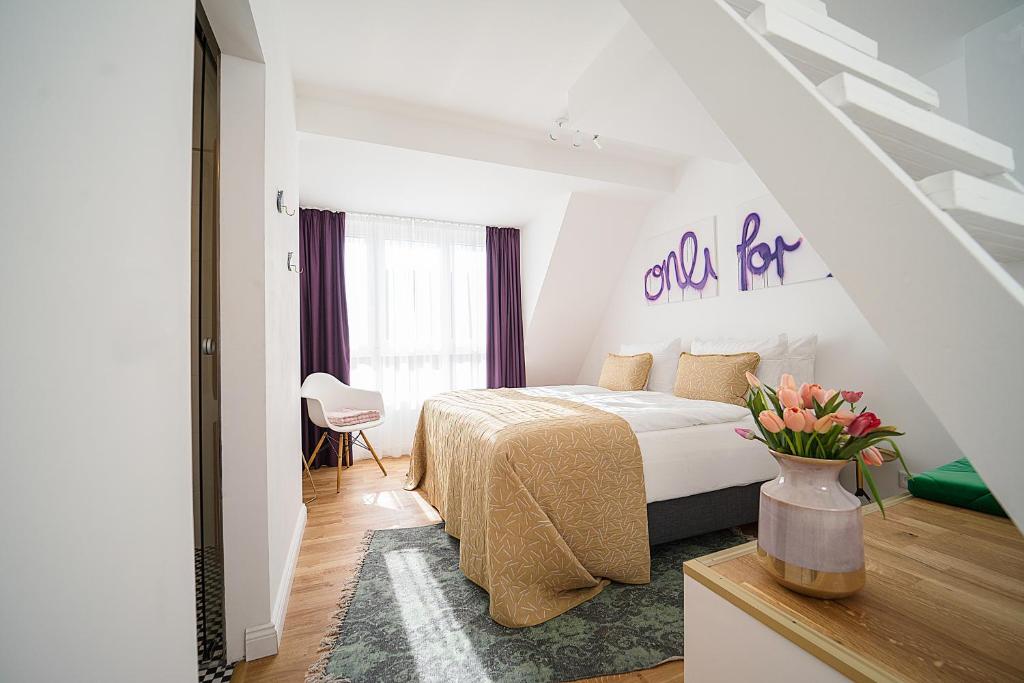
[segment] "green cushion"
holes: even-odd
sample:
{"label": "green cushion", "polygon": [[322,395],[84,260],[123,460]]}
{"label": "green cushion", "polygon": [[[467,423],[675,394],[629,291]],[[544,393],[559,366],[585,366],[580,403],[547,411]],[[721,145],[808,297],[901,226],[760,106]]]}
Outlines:
{"label": "green cushion", "polygon": [[1007,515],[966,457],[915,476],[909,480],[909,491],[915,496],[955,506],[1006,517]]}

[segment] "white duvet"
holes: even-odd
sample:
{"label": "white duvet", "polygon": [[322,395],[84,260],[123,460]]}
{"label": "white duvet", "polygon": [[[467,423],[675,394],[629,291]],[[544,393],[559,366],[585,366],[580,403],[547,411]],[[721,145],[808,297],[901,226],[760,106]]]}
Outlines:
{"label": "white duvet", "polygon": [[586,404],[620,416],[628,422],[636,434],[646,432],[739,421],[749,414],[745,407],[726,403],[679,398],[671,394],[648,391],[613,391],[596,386],[580,385],[562,385],[521,389],[523,393],[540,396],[549,396]]}
{"label": "white duvet", "polygon": [[617,392],[590,385],[562,385],[519,389],[530,395],[554,397],[587,404],[617,415],[626,420],[636,434],[644,466],[645,483],[648,503],[764,481],[778,476],[778,467],[760,442],[743,440],[733,431],[737,427],[754,427],[746,407],[716,402],[684,399],[665,393],[646,391]]}

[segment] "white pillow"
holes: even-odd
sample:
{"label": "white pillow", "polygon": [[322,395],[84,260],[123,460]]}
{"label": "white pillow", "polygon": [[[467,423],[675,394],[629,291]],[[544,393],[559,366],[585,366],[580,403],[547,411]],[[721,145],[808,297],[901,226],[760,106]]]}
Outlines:
{"label": "white pillow", "polygon": [[634,355],[644,353],[652,353],[654,360],[648,378],[647,390],[651,391],[672,393],[674,387],[677,368],[681,351],[680,339],[675,339],[667,342],[651,343],[625,344],[621,346],[620,355]]}
{"label": "white pillow", "polygon": [[788,373],[793,375],[797,384],[814,383],[814,369],[817,341],[817,335],[812,334],[794,337],[790,339],[788,350],[779,367],[773,371],[775,375],[773,379],[769,374],[767,378],[761,378],[759,369],[758,376],[763,381],[770,379],[770,385],[774,387],[782,373]]}
{"label": "white pillow", "polygon": [[696,355],[715,354],[730,354],[748,352],[756,352],[762,357],[755,374],[763,382],[776,387],[782,374],[788,373],[793,375],[798,385],[805,382],[813,384],[817,335],[808,335],[798,336],[791,339],[785,333],[762,338],[695,338],[691,344],[691,353]]}
{"label": "white pillow", "polygon": [[695,355],[731,354],[755,352],[759,354],[762,360],[781,358],[785,356],[789,347],[789,341],[786,333],[762,338],[730,338],[726,337],[712,338],[705,338],[697,337],[692,341],[690,352]]}

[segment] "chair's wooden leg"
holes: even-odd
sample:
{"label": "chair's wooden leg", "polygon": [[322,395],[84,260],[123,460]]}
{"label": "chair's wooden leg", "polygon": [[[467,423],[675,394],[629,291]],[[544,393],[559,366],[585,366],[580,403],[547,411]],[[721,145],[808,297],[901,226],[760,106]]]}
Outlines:
{"label": "chair's wooden leg", "polygon": [[[313,496],[309,499],[303,501],[304,504],[307,505],[316,500],[318,496],[314,482],[310,470],[309,464],[315,457],[316,453],[314,450],[314,455],[310,459],[310,461],[303,460],[305,471],[309,479],[313,492]],[[323,439],[321,436],[321,443]]]}
{"label": "chair's wooden leg", "polygon": [[326,431],[322,433],[322,434],[311,456],[307,462],[306,460],[306,466],[307,470],[315,461],[319,451],[327,435]]}
{"label": "chair's wooden leg", "polygon": [[342,476],[342,471],[344,464],[344,434],[339,434],[338,442],[337,471],[337,479],[336,492],[340,494],[340,488]]}
{"label": "chair's wooden leg", "polygon": [[371,443],[367,437],[364,431],[360,430],[360,435],[366,444],[368,449],[380,468],[384,476],[388,476],[386,470],[381,460],[376,453]]}

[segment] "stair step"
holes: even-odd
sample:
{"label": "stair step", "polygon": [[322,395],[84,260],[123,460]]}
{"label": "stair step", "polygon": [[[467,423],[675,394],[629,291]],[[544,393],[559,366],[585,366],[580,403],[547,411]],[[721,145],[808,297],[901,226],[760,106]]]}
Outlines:
{"label": "stair step", "polygon": [[823,16],[827,16],[827,8],[825,3],[820,0],[724,0],[729,4],[735,8],[745,16],[759,7],[765,4],[776,4],[784,7],[788,10],[791,8],[795,8]]}
{"label": "stair step", "polygon": [[1024,195],[958,171],[948,171],[918,181],[918,186],[940,208],[948,213],[997,259],[1003,261],[1024,261]]}
{"label": "stair step", "polygon": [[946,171],[959,170],[981,177],[999,174],[1014,168],[1013,149],[933,113],[918,108],[874,85],[844,72],[819,85],[818,90],[828,100],[844,112],[916,180]]}
{"label": "stair step", "polygon": [[1020,193],[1024,193],[1024,184],[1016,178],[1006,173],[997,175],[986,178],[987,181],[1004,188]]}
{"label": "stair step", "polygon": [[725,0],[745,17],[762,6],[770,5],[781,10],[798,21],[840,41],[873,58],[877,58],[878,51],[877,42],[843,24],[828,17],[824,11],[819,11],[794,0]]}
{"label": "stair step", "polygon": [[939,97],[934,89],[909,75],[799,21],[772,5],[764,5],[751,13],[747,20],[749,26],[764,37],[793,63],[801,71],[816,84],[843,72],[851,73],[880,86],[913,104],[928,109],[935,109],[939,104]]}

